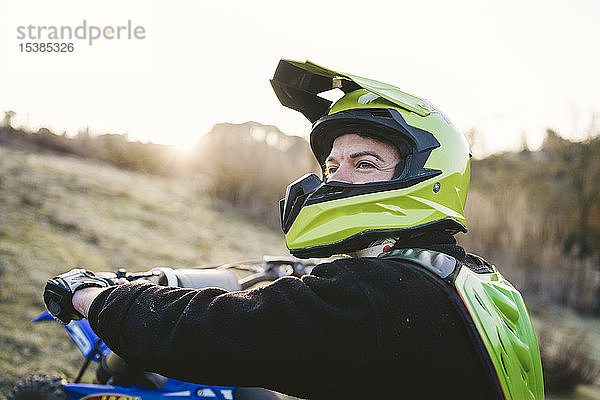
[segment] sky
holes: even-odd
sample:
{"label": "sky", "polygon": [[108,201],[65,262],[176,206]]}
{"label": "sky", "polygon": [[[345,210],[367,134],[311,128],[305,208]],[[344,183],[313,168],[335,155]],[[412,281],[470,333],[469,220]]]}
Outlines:
{"label": "sky", "polygon": [[[269,84],[279,59],[310,60],[329,68],[394,84],[406,92],[423,97],[442,109],[461,131],[478,130],[476,155],[519,149],[524,140],[532,150],[541,145],[546,128],[556,129],[561,135],[575,140],[584,137],[594,114],[600,115],[600,0],[506,0],[502,1],[460,0],[341,2],[226,1],[60,0],[1,0],[0,5],[0,71],[2,78],[0,93],[0,111],[14,110],[17,114],[14,125],[36,130],[42,126],[72,135],[87,127],[94,133],[126,133],[131,139],[190,147],[216,123],[253,121],[276,126],[286,133],[307,136],[311,125],[300,113],[281,107]],[[37,27],[81,27],[86,22],[86,39],[44,37],[44,42],[74,44],[73,52],[23,52],[20,47],[39,41]],[[106,31],[114,39],[99,38],[90,42],[91,27]],[[133,29],[120,31],[122,38],[115,38],[117,27],[130,24]],[[23,36],[32,25],[34,37]],[[47,35],[51,28],[44,28],[41,35]],[[132,34],[137,26],[140,39]]]}

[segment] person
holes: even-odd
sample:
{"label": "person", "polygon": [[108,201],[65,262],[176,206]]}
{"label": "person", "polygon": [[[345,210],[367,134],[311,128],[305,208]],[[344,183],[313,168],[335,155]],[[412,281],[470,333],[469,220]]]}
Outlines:
{"label": "person", "polygon": [[[299,397],[313,399],[403,398],[413,399],[542,399],[543,391],[540,356],[533,329],[521,296],[492,265],[458,246],[454,234],[467,231],[464,211],[469,179],[470,157],[467,141],[439,110],[423,99],[408,94],[391,85],[305,63],[281,60],[271,83],[282,104],[303,113],[313,124],[309,145],[323,169],[322,178],[310,173],[290,185],[280,205],[281,221],[289,251],[299,258],[351,255],[317,265],[308,276],[282,278],[264,287],[231,293],[218,288],[195,289],[167,287],[141,282],[112,286],[94,274],[77,269],[49,280],[43,297],[50,312],[64,322],[84,316],[109,347],[134,366],[186,381],[217,385],[260,386]],[[344,95],[333,103],[318,94],[336,88]]]}

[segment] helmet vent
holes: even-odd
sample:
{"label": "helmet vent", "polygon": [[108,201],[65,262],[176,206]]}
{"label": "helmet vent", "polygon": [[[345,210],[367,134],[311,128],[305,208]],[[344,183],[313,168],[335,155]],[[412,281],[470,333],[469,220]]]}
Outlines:
{"label": "helmet vent", "polygon": [[370,110],[371,115],[374,117],[380,117],[389,118],[393,118],[391,114],[387,109],[382,108],[380,109],[374,109]]}

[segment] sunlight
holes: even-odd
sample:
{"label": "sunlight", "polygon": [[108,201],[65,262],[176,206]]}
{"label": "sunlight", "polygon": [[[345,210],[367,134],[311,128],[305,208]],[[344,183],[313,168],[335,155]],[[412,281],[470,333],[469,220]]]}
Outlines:
{"label": "sunlight", "polygon": [[175,147],[179,151],[183,153],[190,153],[194,148],[198,141],[197,138],[191,138],[183,136],[184,137],[179,137],[175,136],[168,139],[168,140],[165,144],[171,145]]}

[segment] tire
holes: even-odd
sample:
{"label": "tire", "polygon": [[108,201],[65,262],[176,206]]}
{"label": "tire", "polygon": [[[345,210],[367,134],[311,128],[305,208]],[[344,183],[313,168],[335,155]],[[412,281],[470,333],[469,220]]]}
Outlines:
{"label": "tire", "polygon": [[234,400],[282,400],[276,393],[269,390],[263,388],[249,387],[241,387],[236,390]]}
{"label": "tire", "polygon": [[64,380],[60,377],[45,375],[33,375],[26,378],[15,387],[8,396],[6,400],[69,400],[63,388]]}

